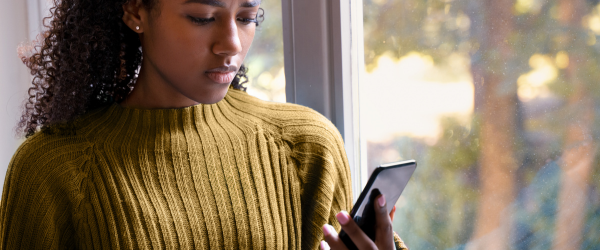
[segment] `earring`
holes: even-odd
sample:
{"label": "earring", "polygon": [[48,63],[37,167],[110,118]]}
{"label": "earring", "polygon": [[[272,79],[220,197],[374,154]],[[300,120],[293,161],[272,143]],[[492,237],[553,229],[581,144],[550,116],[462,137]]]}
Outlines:
{"label": "earring", "polygon": [[141,27],[137,26],[135,27],[136,31],[139,31],[141,29],[139,28]]}

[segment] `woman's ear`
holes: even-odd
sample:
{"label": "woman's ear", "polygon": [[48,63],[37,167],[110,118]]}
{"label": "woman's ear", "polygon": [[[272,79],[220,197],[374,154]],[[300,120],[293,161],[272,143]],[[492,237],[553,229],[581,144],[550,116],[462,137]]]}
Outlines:
{"label": "woman's ear", "polygon": [[137,33],[143,33],[143,27],[142,13],[139,13],[144,11],[141,0],[130,0],[122,5],[124,13],[122,19],[127,26]]}

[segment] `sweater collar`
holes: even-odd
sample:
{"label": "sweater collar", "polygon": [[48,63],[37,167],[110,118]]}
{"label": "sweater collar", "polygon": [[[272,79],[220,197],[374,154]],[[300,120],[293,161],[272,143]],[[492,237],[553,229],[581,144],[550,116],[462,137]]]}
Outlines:
{"label": "sweater collar", "polygon": [[224,99],[214,104],[199,104],[183,108],[161,109],[141,109],[124,107],[116,103],[104,108],[91,112],[83,117],[79,122],[83,126],[81,131],[89,137],[100,137],[108,135],[112,136],[117,135],[124,137],[150,131],[162,132],[181,132],[191,128],[198,129],[202,126],[209,126],[218,125],[224,116],[229,120],[243,119],[236,116],[241,113],[236,111],[239,107],[236,100],[240,98],[247,99],[247,94],[241,91],[230,89]]}

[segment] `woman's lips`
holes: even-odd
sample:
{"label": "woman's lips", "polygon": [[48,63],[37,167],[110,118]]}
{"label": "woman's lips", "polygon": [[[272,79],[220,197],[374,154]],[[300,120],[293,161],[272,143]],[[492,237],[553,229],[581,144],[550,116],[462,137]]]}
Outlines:
{"label": "woman's lips", "polygon": [[207,72],[206,74],[209,78],[215,82],[220,83],[231,83],[233,80],[236,74],[236,72],[234,71],[225,71],[223,72]]}

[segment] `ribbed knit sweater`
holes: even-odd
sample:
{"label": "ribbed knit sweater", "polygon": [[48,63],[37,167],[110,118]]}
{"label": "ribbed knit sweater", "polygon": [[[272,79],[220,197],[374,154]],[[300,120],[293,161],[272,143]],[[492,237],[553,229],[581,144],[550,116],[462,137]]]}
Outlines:
{"label": "ribbed knit sweater", "polygon": [[352,200],[349,168],[340,134],[328,120],[313,110],[299,105],[264,102],[237,90],[229,90],[227,96],[216,104],[174,109],[145,110],[125,108],[117,104],[89,112],[75,121],[75,133],[66,135],[39,132],[27,139],[14,155],[7,172],[0,209],[2,249],[293,249],[316,249],[322,237],[321,226],[327,222],[340,229],[334,215],[341,210],[349,210]]}

